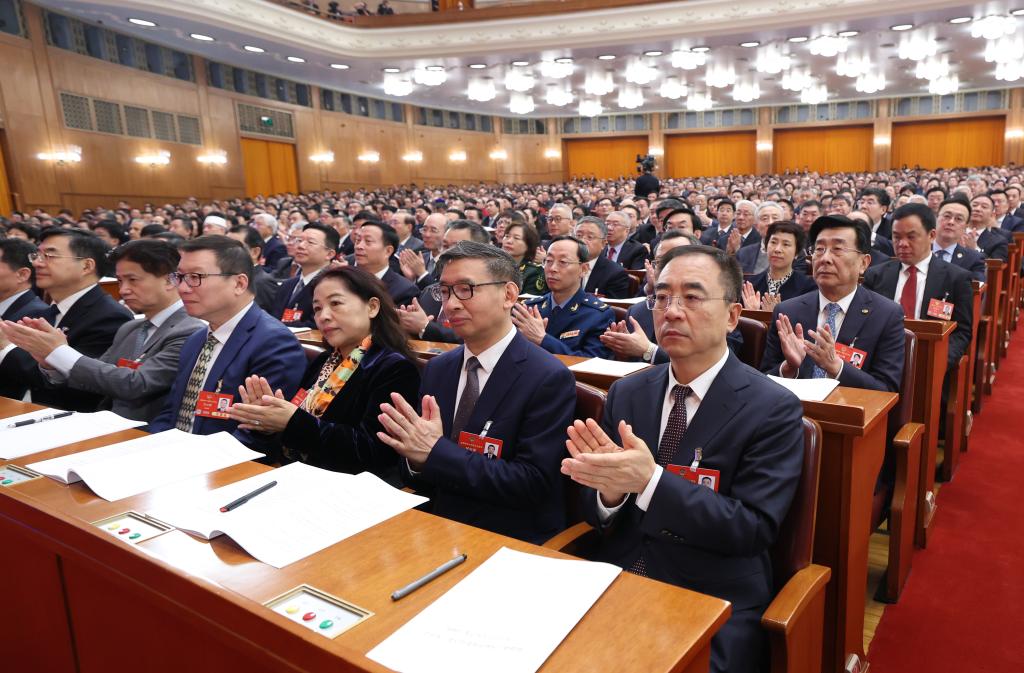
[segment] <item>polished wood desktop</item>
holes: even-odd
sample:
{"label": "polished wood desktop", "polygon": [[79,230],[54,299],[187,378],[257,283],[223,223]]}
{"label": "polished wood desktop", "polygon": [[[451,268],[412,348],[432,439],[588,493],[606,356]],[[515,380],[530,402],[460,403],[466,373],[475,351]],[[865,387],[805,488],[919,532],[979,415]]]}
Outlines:
{"label": "polished wood desktop", "polygon": [[[0,529],[6,553],[0,555],[0,573],[7,578],[0,635],[5,670],[58,672],[123,670],[127,664],[146,671],[357,671],[387,671],[364,655],[503,546],[555,557],[558,553],[418,511],[409,511],[280,570],[256,561],[227,537],[204,541],[174,530],[134,546],[123,543],[88,523],[130,510],[143,512],[162,501],[207,491],[271,469],[249,462],[112,503],[99,498],[81,483],[66,486],[45,477],[0,489]],[[546,672],[583,670],[708,671],[711,638],[731,613],[727,602],[623,572],[540,669]],[[316,635],[263,607],[262,603],[304,582],[373,612],[374,616],[332,640]],[[399,602],[391,602],[390,593],[450,558],[456,549],[470,560]],[[131,430],[9,461],[19,465],[141,436],[142,432]],[[0,418],[39,407],[0,398]]]}

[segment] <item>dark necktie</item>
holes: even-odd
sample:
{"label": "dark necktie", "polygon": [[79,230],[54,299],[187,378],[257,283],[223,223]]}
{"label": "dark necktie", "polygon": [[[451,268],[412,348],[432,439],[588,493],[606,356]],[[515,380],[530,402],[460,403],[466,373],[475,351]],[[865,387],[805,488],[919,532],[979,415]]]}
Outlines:
{"label": "dark necktie", "polygon": [[40,317],[44,319],[52,325],[55,325],[57,320],[60,315],[60,311],[57,304],[55,303],[49,306],[45,311],[43,311]]}
{"label": "dark necktie", "polygon": [[[658,464],[664,467],[668,465],[680,446],[688,424],[688,417],[685,404],[686,397],[692,392],[690,387],[678,384],[673,387],[673,405],[655,457]],[[640,556],[636,559],[630,569],[633,573],[643,576],[647,576],[645,559],[642,551]]]}
{"label": "dark necktie", "polygon": [[131,360],[138,360],[143,350],[145,344],[148,339],[153,324],[148,320],[144,320],[137,331],[136,340],[131,355]]}
{"label": "dark necktie", "polygon": [[907,270],[908,277],[902,291],[900,299],[900,303],[904,310],[905,318],[910,319],[917,319],[916,310],[917,276],[917,270],[916,266],[909,266]]}
{"label": "dark necktie", "polygon": [[479,396],[479,384],[478,371],[481,365],[475,356],[469,358],[465,363],[466,381],[454,417],[450,437],[456,441],[471,415]]}
{"label": "dark necktie", "polygon": [[212,332],[210,332],[202,350],[201,350],[187,383],[179,408],[176,424],[176,428],[185,432],[191,432],[193,427],[195,410],[199,395],[207,376],[207,371],[212,357],[212,353],[218,341]]}
{"label": "dark necktie", "polygon": [[300,275],[297,283],[290,296],[289,301],[289,305],[293,304],[296,302],[299,295],[304,288],[304,284],[303,280]]}

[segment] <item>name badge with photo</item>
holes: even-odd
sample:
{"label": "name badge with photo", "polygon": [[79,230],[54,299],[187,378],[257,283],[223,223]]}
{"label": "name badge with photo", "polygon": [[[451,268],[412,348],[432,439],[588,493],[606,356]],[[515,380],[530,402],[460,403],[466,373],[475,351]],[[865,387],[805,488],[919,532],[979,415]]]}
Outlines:
{"label": "name badge with photo", "polygon": [[719,470],[708,469],[699,467],[694,469],[688,466],[683,466],[674,464],[670,464],[665,467],[671,473],[680,476],[693,484],[707,487],[718,493],[719,488],[720,474]]}
{"label": "name badge with photo", "polygon": [[302,319],[303,311],[300,309],[296,309],[285,309],[282,315],[281,320],[283,322],[294,322],[298,321]]}
{"label": "name badge with photo", "polygon": [[937,298],[932,298],[929,302],[927,316],[948,321],[952,319],[954,304],[948,302]]}
{"label": "name badge with photo", "polygon": [[308,390],[300,388],[292,399],[291,404],[298,406],[302,405],[308,394]]}
{"label": "name badge with photo", "polygon": [[861,350],[845,344],[835,343],[835,352],[840,359],[858,369],[862,369],[865,360],[867,355],[866,351]]}
{"label": "name badge with photo", "polygon": [[195,415],[201,417],[220,419],[228,419],[229,416],[227,412],[231,405],[233,400],[233,395],[217,393],[210,391],[201,391],[197,400]]}
{"label": "name badge with photo", "polygon": [[118,367],[122,367],[131,369],[136,370],[141,366],[141,361],[137,360],[133,360],[126,358],[120,358],[115,365]]}
{"label": "name badge with photo", "polygon": [[489,459],[501,458],[503,444],[503,440],[495,438],[483,436],[463,431],[460,433],[458,442],[461,447],[467,450],[482,454]]}

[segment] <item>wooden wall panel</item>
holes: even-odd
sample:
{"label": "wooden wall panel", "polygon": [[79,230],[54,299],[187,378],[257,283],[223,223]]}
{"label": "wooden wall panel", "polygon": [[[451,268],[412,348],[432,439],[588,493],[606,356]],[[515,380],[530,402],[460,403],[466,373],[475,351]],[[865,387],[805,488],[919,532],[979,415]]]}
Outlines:
{"label": "wooden wall panel", "polygon": [[1004,137],[1005,116],[902,123],[894,123],[891,141],[892,154],[891,167],[919,165],[923,168],[930,169],[1003,164],[1005,145]]}
{"label": "wooden wall panel", "polygon": [[838,172],[861,172],[870,170],[873,152],[873,126],[867,125],[801,129],[775,129],[773,140],[774,172],[779,173],[797,171]]}
{"label": "wooden wall panel", "polygon": [[[497,164],[497,181],[504,183],[546,183],[562,181],[562,158],[546,158],[544,152],[551,147],[548,136],[524,135],[504,135],[501,139],[501,147],[507,151],[509,158]],[[557,143],[553,149],[560,149]]]}
{"label": "wooden wall panel", "polygon": [[595,176],[599,178],[616,178],[620,176],[631,176],[635,174],[636,166],[636,156],[646,154],[648,150],[648,136],[637,136],[578,139],[565,140],[563,153],[566,179],[575,176]]}
{"label": "wooden wall panel", "polygon": [[0,214],[10,213],[13,209],[13,201],[11,196],[11,192],[7,175],[6,164],[4,156],[4,134],[0,131]]}
{"label": "wooden wall panel", "polygon": [[745,132],[701,133],[667,135],[665,144],[664,173],[661,177],[676,178],[686,178],[735,174],[753,174],[756,169],[756,131]]}

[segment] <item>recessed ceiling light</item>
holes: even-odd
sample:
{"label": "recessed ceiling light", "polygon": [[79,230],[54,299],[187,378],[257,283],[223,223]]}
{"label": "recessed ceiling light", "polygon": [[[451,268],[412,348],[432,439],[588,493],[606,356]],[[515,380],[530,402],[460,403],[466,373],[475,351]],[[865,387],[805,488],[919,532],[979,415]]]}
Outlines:
{"label": "recessed ceiling light", "polygon": [[859,32],[854,30],[848,30],[846,31],[842,31],[838,33],[838,36],[843,37],[850,38],[848,37],[853,37],[859,34]]}
{"label": "recessed ceiling light", "polygon": [[899,24],[891,26],[891,30],[896,31],[905,31],[909,30],[913,28],[913,24]]}
{"label": "recessed ceiling light", "polygon": [[439,65],[432,65],[425,68],[428,71],[435,72],[439,72],[444,71],[444,67]]}
{"label": "recessed ceiling light", "polygon": [[511,65],[515,66],[520,67],[528,66],[530,62],[521,60],[516,60],[511,63]]}
{"label": "recessed ceiling light", "polygon": [[288,55],[287,60],[294,63],[305,63],[305,59],[299,57],[293,56],[289,56]]}
{"label": "recessed ceiling light", "polygon": [[470,64],[468,67],[472,69],[483,69],[487,67],[486,64],[478,63],[473,63],[475,64]]}
{"label": "recessed ceiling light", "polygon": [[157,24],[151,21],[135,18],[129,18],[128,21],[133,24],[146,27],[156,27]]}
{"label": "recessed ceiling light", "polygon": [[333,63],[329,65],[331,66],[329,67],[340,70],[346,70],[350,68],[350,66],[346,64],[337,63]]}
{"label": "recessed ceiling light", "polygon": [[749,41],[740,43],[740,47],[751,48],[756,47],[760,45],[760,42],[756,41]]}
{"label": "recessed ceiling light", "polygon": [[556,58],[554,62],[556,63],[563,64],[569,64],[573,63],[573,59],[568,57],[563,57],[561,58]]}
{"label": "recessed ceiling light", "polygon": [[704,46],[697,46],[699,47],[694,47],[690,49],[691,52],[698,53],[705,53],[711,50],[709,49],[711,48]]}
{"label": "recessed ceiling light", "polygon": [[616,56],[612,54],[604,54],[597,57],[600,60],[613,60],[617,57]]}
{"label": "recessed ceiling light", "polygon": [[244,45],[244,50],[254,53],[264,53],[265,51],[264,49],[259,47],[248,45]]}
{"label": "recessed ceiling light", "polygon": [[792,43],[799,43],[806,42],[809,38],[806,36],[796,36],[788,38],[788,41]]}
{"label": "recessed ceiling light", "polygon": [[214,41],[214,38],[203,34],[195,33],[190,33],[190,37],[196,40],[201,41]]}
{"label": "recessed ceiling light", "polygon": [[383,72],[388,73],[394,74],[400,72],[400,69],[395,67],[387,67],[383,69]]}
{"label": "recessed ceiling light", "polygon": [[645,50],[644,55],[648,57],[655,57],[660,56],[664,53],[663,52],[659,50],[649,50],[651,51],[646,51]]}
{"label": "recessed ceiling light", "polygon": [[1017,9],[1010,12],[1010,13],[1015,16],[1019,16],[1024,15],[1024,9]]}
{"label": "recessed ceiling light", "polygon": [[957,17],[950,20],[949,21],[950,24],[961,24],[966,23],[972,21],[972,17]]}

